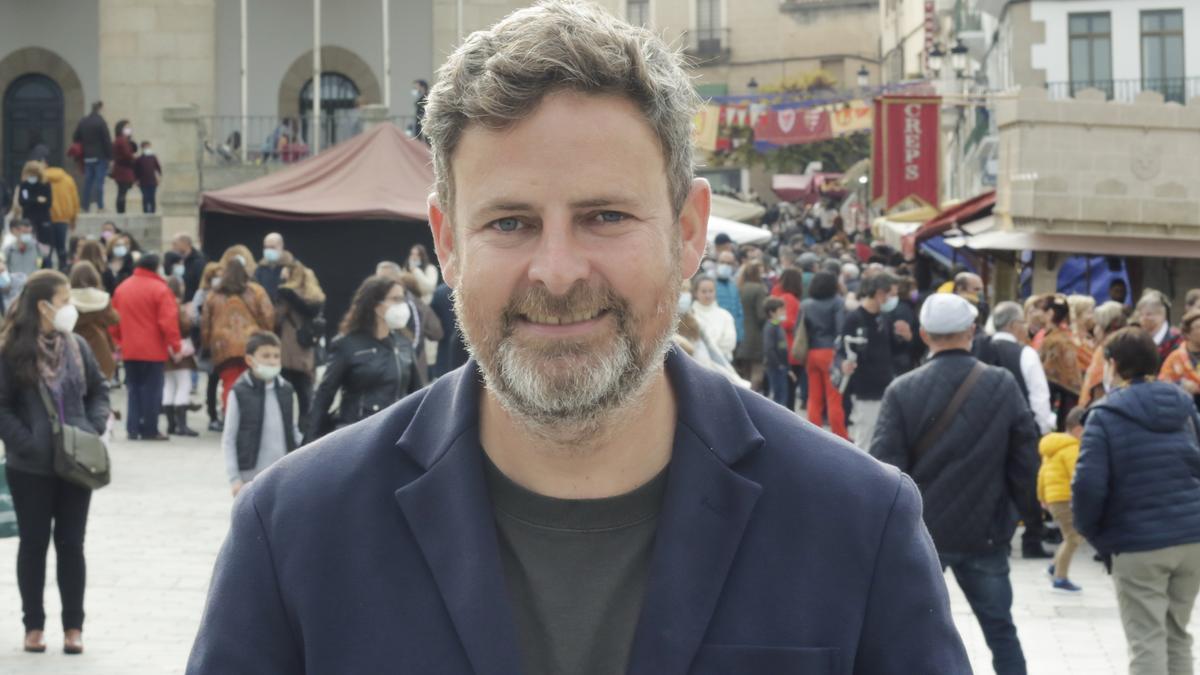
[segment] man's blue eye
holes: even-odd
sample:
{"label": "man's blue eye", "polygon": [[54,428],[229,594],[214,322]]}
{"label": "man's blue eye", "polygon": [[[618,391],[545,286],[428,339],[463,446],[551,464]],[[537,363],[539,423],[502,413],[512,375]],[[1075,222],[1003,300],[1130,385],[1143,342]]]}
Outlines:
{"label": "man's blue eye", "polygon": [[598,214],[600,219],[604,222],[611,223],[615,223],[620,222],[625,219],[625,215],[618,212],[607,211]]}
{"label": "man's blue eye", "polygon": [[501,218],[494,222],[494,226],[499,230],[503,232],[510,232],[514,231],[520,227],[520,221],[515,218]]}

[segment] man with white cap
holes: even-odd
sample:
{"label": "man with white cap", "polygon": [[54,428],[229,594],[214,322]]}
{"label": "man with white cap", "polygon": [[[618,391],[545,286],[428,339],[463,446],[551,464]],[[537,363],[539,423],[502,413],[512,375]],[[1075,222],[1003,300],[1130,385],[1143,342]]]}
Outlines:
{"label": "man with white cap", "polygon": [[951,568],[978,619],[992,654],[996,674],[1026,673],[1023,654],[1011,615],[1012,593],[1008,561],[1010,545],[1016,526],[1009,503],[1015,504],[1026,521],[1041,517],[1036,495],[1036,476],[1039,465],[1036,423],[1015,379],[1006,369],[983,364],[970,354],[977,311],[966,299],[954,294],[931,294],[920,311],[920,335],[933,355],[927,364],[893,381],[886,391],[870,448],[871,455],[908,473],[919,486],[924,502],[924,518],[943,566]]}

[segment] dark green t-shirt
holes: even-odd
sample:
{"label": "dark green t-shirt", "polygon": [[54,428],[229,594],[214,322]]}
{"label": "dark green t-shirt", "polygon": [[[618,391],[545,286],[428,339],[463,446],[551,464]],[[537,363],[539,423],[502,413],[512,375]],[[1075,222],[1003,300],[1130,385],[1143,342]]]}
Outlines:
{"label": "dark green t-shirt", "polygon": [[525,675],[615,675],[625,673],[644,596],[658,516],[666,486],[666,470],[635,491],[611,498],[588,500],[564,500],[538,495],[509,480],[485,457],[486,472],[495,517],[504,572],[516,620]]}

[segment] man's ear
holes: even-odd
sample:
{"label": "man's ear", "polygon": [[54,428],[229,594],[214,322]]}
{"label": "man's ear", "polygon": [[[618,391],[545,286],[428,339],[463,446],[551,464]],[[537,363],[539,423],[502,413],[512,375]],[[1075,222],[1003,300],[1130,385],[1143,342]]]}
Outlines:
{"label": "man's ear", "polygon": [[456,266],[454,228],[453,224],[448,216],[442,209],[438,202],[436,193],[431,193],[428,198],[428,210],[429,222],[433,237],[436,255],[441,268],[442,276],[449,287],[456,288],[458,272]]}
{"label": "man's ear", "polygon": [[700,263],[703,259],[707,243],[708,222],[711,208],[711,187],[706,179],[696,178],[686,199],[678,220],[682,242],[682,249],[680,262],[682,275],[685,279],[693,276],[699,268]]}

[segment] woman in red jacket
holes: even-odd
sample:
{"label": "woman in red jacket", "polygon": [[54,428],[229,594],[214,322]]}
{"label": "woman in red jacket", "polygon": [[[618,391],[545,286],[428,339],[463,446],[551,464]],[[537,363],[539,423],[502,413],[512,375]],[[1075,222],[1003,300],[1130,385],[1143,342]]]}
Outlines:
{"label": "woman in red jacket", "polygon": [[124,214],[126,209],[126,196],[136,179],[134,169],[137,147],[132,137],[132,128],[128,120],[121,120],[116,124],[113,145],[113,163],[110,175],[118,185],[118,192],[116,200],[116,209],[118,214]]}

